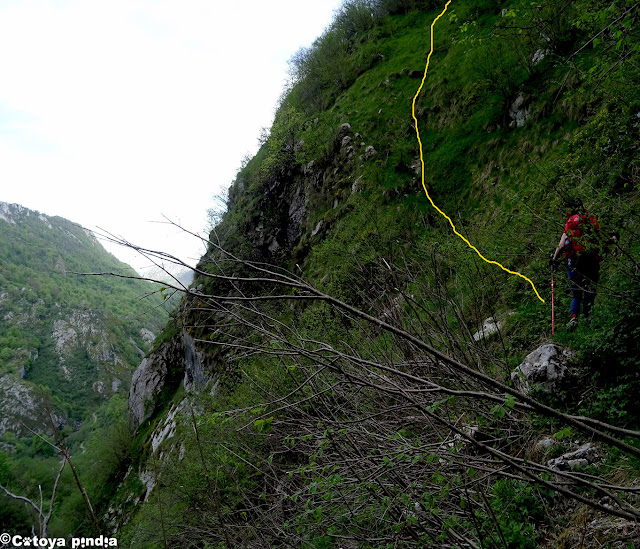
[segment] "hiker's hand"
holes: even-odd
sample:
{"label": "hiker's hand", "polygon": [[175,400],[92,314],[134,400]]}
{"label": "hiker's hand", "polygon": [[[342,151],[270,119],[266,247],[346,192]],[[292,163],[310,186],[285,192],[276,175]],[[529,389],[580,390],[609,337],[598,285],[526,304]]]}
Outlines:
{"label": "hiker's hand", "polygon": [[549,263],[550,268],[552,272],[556,272],[558,264],[557,260],[555,258],[554,260],[553,254],[550,258]]}

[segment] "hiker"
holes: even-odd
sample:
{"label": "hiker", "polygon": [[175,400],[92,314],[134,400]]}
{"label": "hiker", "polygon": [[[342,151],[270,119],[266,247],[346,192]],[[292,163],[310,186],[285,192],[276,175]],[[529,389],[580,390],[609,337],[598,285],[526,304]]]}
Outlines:
{"label": "hiker", "polygon": [[589,316],[596,294],[595,286],[599,280],[600,258],[599,253],[600,229],[596,218],[585,215],[583,204],[579,197],[569,201],[566,205],[565,212],[567,220],[564,232],[556,249],[550,260],[550,264],[552,271],[556,270],[559,255],[564,251],[564,256],[568,261],[568,273],[572,295],[572,300],[570,310],[571,317],[568,326],[572,332],[577,326],[581,303],[585,319]]}

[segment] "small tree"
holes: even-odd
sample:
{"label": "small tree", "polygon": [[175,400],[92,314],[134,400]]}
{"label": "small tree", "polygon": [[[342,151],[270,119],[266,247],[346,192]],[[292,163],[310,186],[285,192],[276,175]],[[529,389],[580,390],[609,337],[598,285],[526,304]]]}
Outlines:
{"label": "small tree", "polygon": [[62,458],[60,467],[55,477],[50,498],[48,503],[48,507],[45,508],[41,485],[38,485],[39,493],[39,503],[37,503],[27,497],[15,494],[2,484],[0,484],[0,489],[9,497],[15,500],[24,502],[36,512],[38,520],[38,525],[37,529],[33,526],[32,530],[37,531],[40,538],[46,537],[48,525],[52,517],[56,492],[61,475],[66,464],[66,459]]}

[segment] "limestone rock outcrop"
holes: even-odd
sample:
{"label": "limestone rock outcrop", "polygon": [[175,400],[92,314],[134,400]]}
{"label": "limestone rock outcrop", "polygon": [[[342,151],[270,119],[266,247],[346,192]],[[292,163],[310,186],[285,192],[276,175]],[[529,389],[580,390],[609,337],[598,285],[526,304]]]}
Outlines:
{"label": "limestone rock outcrop", "polygon": [[196,343],[186,330],[177,334],[168,342],[161,345],[141,362],[134,374],[132,379],[129,397],[130,422],[132,429],[136,429],[146,421],[152,417],[162,402],[162,395],[166,392],[173,392],[182,381],[187,392],[203,390],[212,378],[207,371],[206,359],[203,351],[197,347]]}
{"label": "limestone rock outcrop", "polygon": [[184,348],[184,389],[188,392],[202,388],[208,380],[205,370],[205,364],[204,353],[197,349],[195,342],[184,329],[182,336]]}
{"label": "limestone rock outcrop", "polygon": [[562,470],[574,469],[575,467],[588,465],[594,462],[597,457],[597,448],[593,443],[587,442],[575,450],[564,454],[558,458],[552,459],[548,462],[548,466],[553,469]]}
{"label": "limestone rock outcrop", "polygon": [[28,428],[41,432],[50,432],[51,430],[43,401],[35,386],[10,374],[0,376],[0,436],[8,431],[20,435],[29,433]]}
{"label": "limestone rock outcrop", "polygon": [[476,342],[488,337],[496,333],[502,329],[504,325],[504,322],[495,320],[494,317],[489,317],[483,322],[483,326],[480,330],[473,334],[473,338]]}
{"label": "limestone rock outcrop", "polygon": [[153,415],[159,403],[160,397],[164,390],[177,385],[176,381],[184,374],[183,361],[183,352],[181,338],[173,338],[170,342],[160,345],[156,350],[143,360],[133,375],[129,396],[130,422],[132,429],[136,429]]}
{"label": "limestone rock outcrop", "polygon": [[549,394],[556,392],[560,383],[567,374],[568,366],[572,353],[566,348],[553,344],[545,344],[529,354],[511,375],[514,387],[522,393],[527,394],[535,388]]}

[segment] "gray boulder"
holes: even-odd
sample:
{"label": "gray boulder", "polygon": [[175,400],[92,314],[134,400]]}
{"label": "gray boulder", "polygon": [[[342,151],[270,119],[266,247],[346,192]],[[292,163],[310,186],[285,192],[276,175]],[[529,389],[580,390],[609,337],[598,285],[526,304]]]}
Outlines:
{"label": "gray boulder", "polygon": [[324,221],[322,219],[320,220],[319,220],[316,226],[313,230],[311,234],[312,238],[313,237],[317,234],[323,229],[324,225]]}
{"label": "gray boulder", "polygon": [[509,111],[509,115],[512,120],[509,125],[511,127],[520,127],[524,126],[526,122],[530,117],[530,109],[525,106],[525,101],[524,97],[522,93],[520,93],[513,102],[511,106]]}
{"label": "gray boulder", "polygon": [[559,382],[567,375],[568,367],[572,354],[568,349],[554,344],[545,344],[529,354],[510,376],[515,388],[526,395],[535,388],[549,394],[556,392],[559,387]]}
{"label": "gray boulder", "polygon": [[476,342],[488,337],[496,333],[502,329],[504,325],[504,322],[495,320],[494,317],[489,317],[484,321],[481,329],[473,335],[473,338]]}
{"label": "gray boulder", "polygon": [[537,442],[534,447],[537,451],[545,452],[549,450],[554,447],[557,443],[553,438],[549,437],[545,437]]}
{"label": "gray boulder", "polygon": [[574,451],[566,453],[559,457],[551,460],[548,462],[548,466],[553,469],[560,470],[565,470],[572,469],[579,466],[584,466],[593,463],[597,457],[597,449],[595,445],[589,442],[584,444]]}
{"label": "gray boulder", "polygon": [[343,123],[339,128],[338,133],[339,139],[341,139],[352,131],[351,125],[348,123]]}

